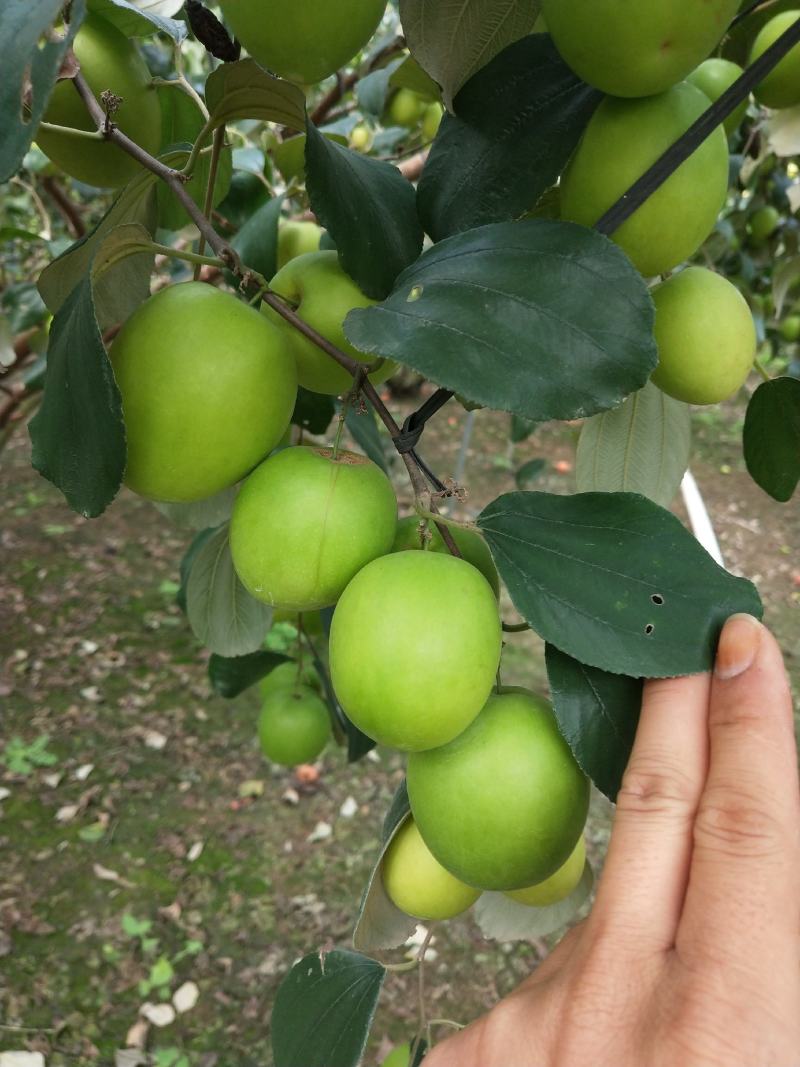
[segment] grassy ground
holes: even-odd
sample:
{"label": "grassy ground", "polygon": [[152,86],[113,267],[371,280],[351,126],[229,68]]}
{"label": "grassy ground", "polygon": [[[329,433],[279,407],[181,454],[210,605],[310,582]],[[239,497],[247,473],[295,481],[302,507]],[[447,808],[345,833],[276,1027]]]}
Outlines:
{"label": "grassy ground", "polygon": [[[228,703],[209,694],[203,657],[173,601],[176,574],[185,539],[149,505],[125,493],[104,517],[89,523],[67,511],[56,491],[30,470],[26,435],[19,433],[0,465],[0,759],[0,900],[0,1049],[42,1050],[50,1066],[112,1062],[132,1029],[160,1067],[269,1064],[269,1012],[276,986],[294,958],[314,948],[347,943],[385,809],[402,772],[399,758],[386,752],[351,769],[336,750],[325,755],[320,782],[308,787],[263,762],[255,744],[256,695]],[[751,484],[742,466],[736,436],[740,412],[698,421],[696,470],[730,567],[755,579],[767,604],[767,618],[783,641],[794,682],[800,681],[800,521],[796,507],[775,505]],[[467,1020],[484,1009],[528,972],[545,946],[485,943],[467,919],[438,931],[429,984],[433,1015]],[[514,485],[507,463],[505,419],[480,412],[467,476],[472,510]],[[385,989],[366,1063],[376,1064],[390,1043],[410,1037],[416,1012],[413,978],[392,978]],[[516,463],[541,454],[550,465],[538,488],[572,490],[570,472],[553,467],[573,459],[574,431],[539,433],[518,450]],[[545,671],[537,640],[522,634],[506,650],[504,679],[541,685]],[[452,469],[463,415],[446,409],[423,449],[440,474]],[[144,1028],[139,1011],[144,1003],[163,1006],[186,981],[197,984],[198,1002],[168,1026]],[[609,832],[610,806],[597,798],[589,828],[593,852],[600,855]],[[333,828],[329,839],[315,840],[320,822]],[[340,814],[350,796],[358,802],[354,816]],[[290,787],[298,802],[282,799]]]}

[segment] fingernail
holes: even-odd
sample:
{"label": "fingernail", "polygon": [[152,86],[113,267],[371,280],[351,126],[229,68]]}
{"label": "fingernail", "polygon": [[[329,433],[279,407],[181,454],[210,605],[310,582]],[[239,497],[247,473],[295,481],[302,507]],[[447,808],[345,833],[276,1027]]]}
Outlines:
{"label": "fingernail", "polygon": [[721,635],[718,647],[715,666],[715,674],[718,679],[725,681],[730,680],[742,674],[751,667],[756,657],[761,640],[762,626],[758,620],[749,614],[740,613],[731,616],[726,622]]}

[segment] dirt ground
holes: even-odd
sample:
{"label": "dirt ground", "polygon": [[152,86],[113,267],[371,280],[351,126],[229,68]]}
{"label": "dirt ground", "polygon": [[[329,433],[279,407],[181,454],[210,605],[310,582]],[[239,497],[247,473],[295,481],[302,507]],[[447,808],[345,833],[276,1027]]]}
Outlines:
{"label": "dirt ground", "polygon": [[[269,1064],[269,1014],[276,986],[292,962],[306,951],[348,943],[359,897],[376,848],[380,823],[402,771],[400,757],[383,751],[352,768],[337,749],[324,755],[320,783],[308,788],[263,761],[256,744],[257,693],[227,702],[210,694],[203,655],[174,602],[178,565],[187,539],[154,508],[126,491],[105,515],[91,523],[69,512],[57,492],[30,469],[27,436],[20,431],[0,461],[0,1018],[0,1049],[41,1050],[49,1066],[112,1063],[128,1040],[145,1044],[157,1067]],[[740,459],[741,411],[734,407],[721,415],[697,416],[695,470],[730,567],[757,582],[796,685],[800,682],[800,517],[796,504],[778,506],[750,482]],[[430,1015],[468,1021],[525,976],[547,946],[484,942],[467,918],[438,929],[429,974]],[[535,488],[571,492],[576,430],[543,428],[509,456],[506,418],[479,411],[465,479],[471,493],[462,510],[474,512],[495,496],[514,487],[512,468],[541,455],[549,465]],[[416,1024],[415,978],[388,978],[365,1063],[376,1065],[392,1043],[410,1038]],[[425,436],[422,452],[441,476],[453,472],[464,414],[452,403]],[[508,642],[503,680],[543,685],[542,648],[529,634]],[[610,804],[596,797],[589,828],[590,851],[600,858],[609,832]],[[181,1006],[197,1001],[163,1027],[143,1020],[141,1009],[161,1023],[177,989]]]}

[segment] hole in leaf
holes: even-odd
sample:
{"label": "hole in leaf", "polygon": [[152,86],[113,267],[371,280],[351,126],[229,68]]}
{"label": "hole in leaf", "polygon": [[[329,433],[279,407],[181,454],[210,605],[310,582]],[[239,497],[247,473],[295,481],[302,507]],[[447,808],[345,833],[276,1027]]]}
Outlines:
{"label": "hole in leaf", "polygon": [[644,633],[648,636],[652,635],[654,631],[655,627],[652,623],[648,623],[644,629]]}
{"label": "hole in leaf", "polygon": [[653,604],[660,606],[664,604],[664,598],[661,594],[653,593],[650,598]]}
{"label": "hole in leaf", "polygon": [[420,299],[423,293],[424,286],[417,285],[412,287],[407,298],[407,302],[414,302]]}

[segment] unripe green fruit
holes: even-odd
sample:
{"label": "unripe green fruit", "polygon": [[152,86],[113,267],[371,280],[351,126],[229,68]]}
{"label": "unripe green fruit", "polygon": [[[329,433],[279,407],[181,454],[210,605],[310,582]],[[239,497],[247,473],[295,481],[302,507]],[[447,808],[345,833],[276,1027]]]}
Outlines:
{"label": "unripe green fruit", "polygon": [[766,242],[779,226],[781,215],[773,205],[765,205],[755,211],[749,220],[748,225],[749,235],[753,244],[760,245]]}
{"label": "unripe green fruit", "polygon": [[438,861],[461,881],[484,890],[510,890],[528,887],[550,877],[569,858],[584,828],[589,802],[589,785],[560,732],[548,702],[525,690],[507,689],[491,696],[474,722],[449,744],[429,751],[412,753],[408,758],[407,783],[412,813],[424,841]]}
{"label": "unripe green fruit", "polygon": [[[392,551],[423,550],[449,555],[449,550],[434,523],[428,523],[426,533],[417,516],[413,515],[402,519],[398,523]],[[450,531],[463,558],[479,570],[489,582],[496,596],[499,596],[499,577],[487,544],[477,531],[458,527],[451,527]]]}
{"label": "unripe green fruit", "polygon": [[362,567],[391,549],[396,524],[397,506],[394,491],[386,475],[366,457],[342,450],[334,460],[331,449],[293,446],[274,455],[258,467],[245,482],[235,503],[229,532],[233,562],[242,583],[254,597],[276,607],[305,612],[334,604],[350,581]]}
{"label": "unripe green fruit", "polygon": [[584,871],[586,860],[585,839],[581,836],[567,861],[548,878],[537,884],[523,889],[507,891],[507,895],[518,903],[535,907],[546,907],[559,902],[569,896],[579,884]]}
{"label": "unripe green fruit", "polygon": [[[134,141],[151,154],[157,154],[160,146],[162,117],[157,93],[151,86],[151,77],[145,62],[131,41],[113,25],[97,15],[89,14],[84,20],[73,41],[73,49],[79,61],[82,74],[96,97],[108,89],[123,100],[114,117],[115,124]],[[124,185],[141,171],[141,165],[116,145],[100,140],[96,141],[40,129],[36,137],[39,147],[59,168],[78,180],[100,187],[116,187]],[[51,124],[89,131],[97,128],[70,79],[58,82],[52,91],[43,119]]]}
{"label": "unripe green fruit", "polygon": [[352,129],[349,139],[350,147],[357,151],[368,151],[372,144],[373,140],[372,130],[364,123],[360,123]]}
{"label": "unripe green fruit", "polygon": [[277,257],[277,269],[281,270],[289,261],[302,255],[319,251],[320,241],[324,232],[322,228],[313,222],[288,220],[280,223],[278,234]]}
{"label": "unripe green fruit", "polygon": [[279,664],[259,683],[259,691],[263,697],[282,689],[291,689],[299,685],[305,688],[309,688],[319,693],[322,688],[321,680],[317,671],[313,664],[304,664],[300,670],[296,661],[292,661]]}
{"label": "unripe green fruit", "polygon": [[658,348],[659,362],[651,380],[665,392],[679,400],[700,405],[720,402],[737,392],[748,376],[756,353],[756,332],[749,306],[740,292],[722,276],[705,268],[691,266],[651,290],[656,309],[655,336]]}
{"label": "unripe green fruit", "polygon": [[408,128],[413,128],[420,122],[426,109],[425,101],[414,91],[406,88],[401,88],[394,93],[390,100],[384,120],[384,125],[402,126]]}
{"label": "unripe green fruit", "polygon": [[411,1060],[411,1048],[409,1042],[394,1048],[385,1059],[380,1067],[409,1067]]}
{"label": "unripe green fruit", "polygon": [[353,723],[379,743],[410,751],[426,749],[447,743],[467,727],[481,709],[495,681],[501,648],[501,629],[496,598],[484,575],[463,560],[438,553],[409,551],[378,558],[358,573],[346,589],[334,611],[329,646],[331,677],[337,697]]}
{"label": "unripe green fruit", "polygon": [[[768,107],[779,109],[793,107],[800,102],[800,44],[796,44],[788,53],[754,90],[754,94],[758,102]],[[750,53],[749,61],[750,65],[756,60],[784,33],[800,18],[800,10],[790,10],[778,14],[764,25],[756,37]]]}
{"label": "unripe green fruit", "polygon": [[[716,57],[705,60],[686,79],[703,91],[712,103],[717,101],[723,94],[743,73],[742,67],[731,61]],[[725,132],[730,136],[738,127],[746,115],[748,104],[747,98],[724,121]]]}
{"label": "unripe green fruit", "polygon": [[739,0],[649,0],[646,4],[639,0],[543,0],[542,12],[554,41],[564,59],[581,78],[606,93],[619,97],[645,97],[662,92],[688,75],[714,48],[723,36],[739,5]]}
{"label": "unripe green fruit", "polygon": [[441,866],[424,843],[412,818],[408,818],[394,836],[383,859],[381,871],[384,888],[390,900],[403,912],[424,921],[445,920],[457,916],[473,905],[480,895],[480,891],[462,883]]}
{"label": "unripe green fruit", "polygon": [[[270,289],[295,303],[298,316],[345,353],[360,362],[371,363],[376,357],[358,352],[344,336],[343,323],[350,310],[372,306],[375,302],[363,294],[356,284],[342,269],[336,251],[323,251],[299,256],[285,265],[270,282]],[[309,390],[330,395],[339,395],[352,387],[352,376],[316,345],[292,327],[267,305],[263,303],[262,312],[289,340],[296,359],[299,384]],[[368,376],[372,384],[380,384],[394,372],[395,365],[387,360],[379,369]]]}
{"label": "unripe green fruit", "polygon": [[262,752],[274,763],[289,766],[313,762],[323,751],[331,736],[330,716],[326,705],[314,691],[304,686],[276,689],[265,698],[259,720],[258,729]]}
{"label": "unripe green fruit", "polygon": [[[684,82],[660,95],[634,100],[606,98],[595,112],[561,181],[561,212],[564,219],[591,226],[641,177],[708,107],[708,98],[695,86]],[[612,238],[630,257],[639,271],[647,277],[667,272],[692,255],[710,234],[726,196],[728,180],[728,148],[724,132],[721,126],[612,234]]]}
{"label": "unripe green fruit", "polygon": [[422,121],[422,137],[424,142],[432,141],[435,137],[441,124],[444,114],[444,107],[436,101],[428,105],[425,109]]}
{"label": "unripe green fruit", "polygon": [[783,339],[790,343],[795,342],[800,338],[800,315],[791,315],[783,319],[779,326],[779,330]]}
{"label": "unripe green fruit", "polygon": [[285,336],[276,330],[260,314],[231,295],[207,284],[191,282],[172,286],[153,295],[128,319],[108,352],[121,395],[127,438],[126,484],[140,495],[159,501],[191,501],[205,499],[240,480],[277,445],[289,424],[296,399],[296,369]]}
{"label": "unripe green fruit", "polygon": [[316,83],[348,63],[367,43],[377,28],[386,6],[385,0],[264,0],[219,0],[226,22],[253,58],[264,67],[282,77],[304,84]]}

